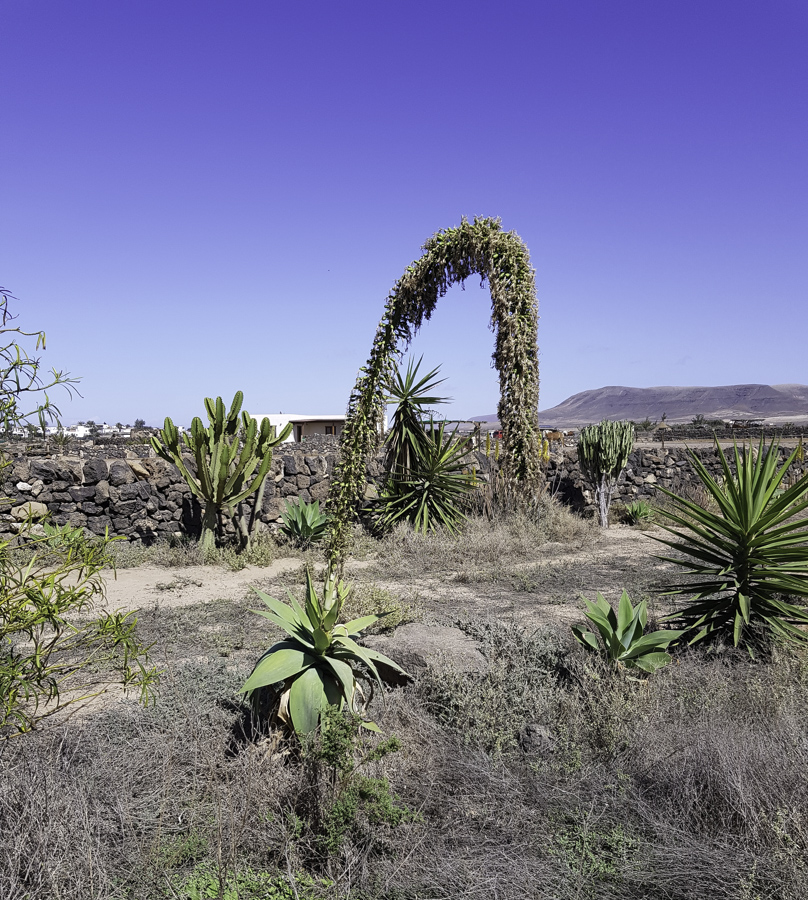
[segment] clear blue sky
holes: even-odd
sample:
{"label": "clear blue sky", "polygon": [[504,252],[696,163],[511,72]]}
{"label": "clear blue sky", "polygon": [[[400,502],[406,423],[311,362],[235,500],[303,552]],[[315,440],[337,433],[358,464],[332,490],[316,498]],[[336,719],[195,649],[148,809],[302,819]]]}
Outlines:
{"label": "clear blue sky", "polygon": [[[609,384],[632,385],[808,382],[808,5],[802,0],[630,0],[326,2],[279,3],[266,0],[0,0],[0,282],[19,297],[20,325],[48,331],[47,363],[82,376],[82,398],[63,405],[64,420],[189,421],[207,395],[243,393],[252,412],[341,412],[369,349],[385,296],[430,233],[476,215],[498,216],[528,244],[537,275],[542,409],[582,390]],[[413,346],[429,365],[442,364],[458,418],[495,411],[499,387],[491,365],[490,298],[474,280],[448,294]]]}

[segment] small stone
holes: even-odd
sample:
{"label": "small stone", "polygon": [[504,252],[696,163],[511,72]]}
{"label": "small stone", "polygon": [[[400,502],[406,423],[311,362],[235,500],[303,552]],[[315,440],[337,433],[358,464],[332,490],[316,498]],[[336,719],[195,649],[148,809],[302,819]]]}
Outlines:
{"label": "small stone", "polygon": [[518,743],[523,752],[528,753],[550,753],[554,751],[556,747],[556,740],[548,728],[536,723],[528,723],[521,728],[518,737]]}
{"label": "small stone", "polygon": [[127,463],[121,460],[117,460],[112,463],[109,468],[109,475],[108,480],[111,485],[118,487],[129,484],[135,481],[135,478],[131,468]]}
{"label": "small stone", "polygon": [[83,479],[86,484],[95,484],[100,481],[107,479],[109,471],[106,461],[97,458],[88,460],[84,463],[83,470]]}
{"label": "small stone", "polygon": [[16,489],[22,493],[30,492],[33,490],[32,485],[23,481],[21,481],[16,484]]}
{"label": "small stone", "polygon": [[110,489],[109,482],[105,480],[98,482],[95,489],[94,500],[96,504],[102,504],[108,501],[110,497]]}
{"label": "small stone", "polygon": [[151,473],[148,470],[139,460],[132,459],[128,460],[128,464],[134,474],[139,478],[149,479]]}
{"label": "small stone", "polygon": [[33,501],[29,501],[19,506],[15,507],[11,510],[11,516],[18,521],[24,521],[30,518],[36,519],[46,517],[49,512],[48,507],[43,503]]}

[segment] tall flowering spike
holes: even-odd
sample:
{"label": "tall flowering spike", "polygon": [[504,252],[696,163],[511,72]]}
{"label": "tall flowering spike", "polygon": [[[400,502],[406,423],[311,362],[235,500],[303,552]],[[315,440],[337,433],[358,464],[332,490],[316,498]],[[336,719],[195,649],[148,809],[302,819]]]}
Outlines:
{"label": "tall flowering spike", "polygon": [[384,409],[384,385],[396,354],[407,346],[449,287],[477,273],[490,287],[492,303],[492,325],[496,333],[493,360],[499,374],[501,396],[498,413],[503,435],[502,473],[508,485],[527,496],[536,495],[542,466],[538,420],[539,375],[537,338],[538,310],[533,269],[526,246],[515,232],[503,232],[499,218],[475,218],[471,224],[464,218],[458,227],[437,232],[423,246],[423,256],[409,265],[388,296],[367,363],[362,367],[351,395],[341,439],[341,459],[328,496],[333,524],[327,553],[330,565],[340,571],[349,549],[352,523],[365,489],[365,468],[368,458],[379,446]]}

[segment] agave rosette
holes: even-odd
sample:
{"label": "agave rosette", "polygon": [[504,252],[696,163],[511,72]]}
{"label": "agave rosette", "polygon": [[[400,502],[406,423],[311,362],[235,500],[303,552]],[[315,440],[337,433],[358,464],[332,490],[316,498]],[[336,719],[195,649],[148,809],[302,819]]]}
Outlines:
{"label": "agave rosette", "polygon": [[[278,717],[300,734],[312,732],[317,728],[322,710],[331,705],[361,714],[363,694],[358,675],[358,667],[362,668],[382,687],[378,665],[406,675],[397,664],[386,656],[356,643],[362,631],[378,620],[379,615],[367,615],[342,624],[337,622],[350,590],[331,573],[327,574],[322,601],[318,596],[310,573],[307,569],[305,607],[301,606],[289,592],[290,606],[253,588],[268,609],[255,611],[284,630],[288,636],[275,644],[259,659],[240,692],[249,694],[260,688],[282,684]],[[365,726],[375,730],[375,724],[366,720]]]}
{"label": "agave rosette", "polygon": [[329,521],[328,515],[320,511],[319,500],[308,503],[299,499],[297,503],[287,501],[282,517],[284,523],[281,527],[281,531],[291,539],[303,546],[320,541],[324,537]]}
{"label": "agave rosette", "polygon": [[683,635],[684,631],[671,629],[644,634],[647,621],[647,602],[642,600],[635,608],[624,589],[616,612],[598,591],[595,603],[583,598],[586,605],[585,615],[597,627],[597,634],[587,630],[578,625],[572,626],[572,631],[580,643],[588,649],[603,654],[611,662],[629,668],[637,668],[650,674],[670,662],[671,656],[666,652],[669,645]]}

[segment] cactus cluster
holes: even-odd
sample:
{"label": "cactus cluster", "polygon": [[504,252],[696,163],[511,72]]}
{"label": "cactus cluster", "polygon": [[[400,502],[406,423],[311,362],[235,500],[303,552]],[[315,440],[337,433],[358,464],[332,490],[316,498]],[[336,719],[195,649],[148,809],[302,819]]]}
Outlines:
{"label": "cactus cluster", "polygon": [[[292,429],[290,424],[278,436],[267,418],[263,419],[260,426],[246,411],[241,412],[243,393],[238,390],[228,412],[221,397],[204,399],[209,424],[206,428],[198,416],[193,419],[190,433],[180,434],[170,417],[166,418],[158,437],[152,436],[151,445],[158,456],[176,465],[193,493],[203,505],[202,528],[200,540],[203,550],[214,549],[217,517],[223,508],[233,508],[262,487],[272,463],[272,449],[287,438]],[[195,473],[189,467],[183,452],[190,453],[195,463]]]}
{"label": "cactus cluster", "polygon": [[625,467],[634,445],[634,427],[631,422],[605,420],[597,424],[588,426],[582,429],[577,446],[578,457],[582,472],[587,479],[594,485],[598,504],[600,523],[601,527],[608,527],[608,513],[613,490],[621,473]]}

